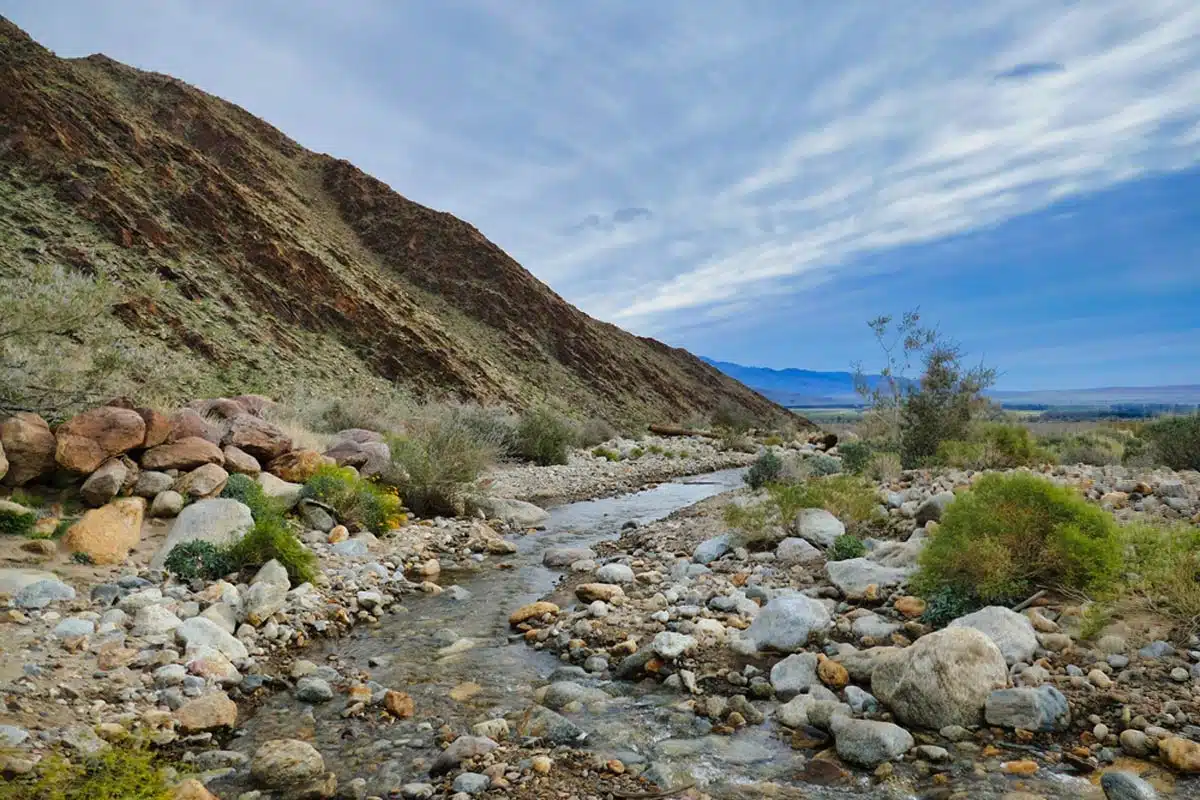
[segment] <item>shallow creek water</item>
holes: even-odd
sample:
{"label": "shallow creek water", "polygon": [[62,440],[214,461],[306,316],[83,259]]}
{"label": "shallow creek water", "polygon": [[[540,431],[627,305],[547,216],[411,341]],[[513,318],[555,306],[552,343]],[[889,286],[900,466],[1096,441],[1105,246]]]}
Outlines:
{"label": "shallow creek water", "polygon": [[[381,686],[408,692],[414,699],[417,713],[412,720],[396,721],[370,710],[366,716],[342,718],[345,696],[311,707],[296,700],[289,692],[278,692],[253,714],[230,747],[250,754],[263,741],[283,737],[310,739],[343,783],[357,777],[368,780],[368,793],[384,795],[404,783],[428,780],[426,772],[413,760],[431,761],[437,755],[436,729],[444,724],[461,733],[477,722],[530,708],[535,688],[563,663],[555,655],[529,647],[508,628],[507,619],[512,610],[552,592],[562,573],[541,566],[542,551],[553,546],[585,546],[617,537],[624,522],[650,522],[706,498],[740,486],[743,470],[729,470],[681,479],[625,496],[574,503],[554,508],[544,530],[516,539],[517,554],[488,558],[471,569],[442,572],[438,581],[445,587],[456,585],[469,592],[469,597],[450,589],[440,596],[411,596],[400,613],[385,614],[377,626],[360,626],[341,639],[315,643],[300,656],[319,664],[339,663],[341,670]],[[679,706],[685,697],[673,691],[620,682],[598,684],[615,697],[603,710],[590,709],[566,716],[589,734],[584,746],[604,756],[653,767],[650,774],[670,786],[694,781],[723,797],[762,796],[755,785],[767,780],[791,784],[807,759],[792,749],[771,720],[729,736],[710,735],[707,723]],[[1086,780],[1046,775],[1028,782],[1029,788],[1049,797],[1102,797]],[[803,785],[793,797],[819,798],[885,796],[863,776],[837,788]],[[972,777],[968,771],[950,784],[958,789],[973,785],[972,797],[999,797],[1016,787],[1004,779]]]}

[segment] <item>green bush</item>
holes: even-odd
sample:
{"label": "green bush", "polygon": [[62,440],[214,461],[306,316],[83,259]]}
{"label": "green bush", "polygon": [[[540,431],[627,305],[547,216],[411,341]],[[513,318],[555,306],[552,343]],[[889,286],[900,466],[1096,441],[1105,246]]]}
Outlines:
{"label": "green bush", "polygon": [[494,462],[497,452],[494,443],[480,438],[477,431],[460,417],[451,415],[417,420],[410,423],[407,436],[389,439],[393,467],[384,477],[386,482],[399,488],[409,509],[420,515],[454,515],[461,512],[464,495],[485,469]]}
{"label": "green bush", "polygon": [[934,462],[941,464],[966,469],[1007,469],[1051,463],[1057,459],[1053,453],[1041,447],[1026,427],[1001,423],[987,423],[974,430],[968,440],[944,440],[939,444]]}
{"label": "green bush", "polygon": [[317,574],[317,557],[303,545],[282,517],[273,516],[257,520],[251,530],[228,548],[227,555],[236,569],[257,568],[273,559],[278,561],[287,571],[293,585],[315,581]]}
{"label": "green bush", "polygon": [[1121,546],[1115,521],[1109,514],[1088,503],[1073,490],[1025,473],[988,474],[946,508],[941,522],[920,555],[919,568],[911,583],[915,591],[926,596],[946,588],[977,596],[984,603],[1004,602],[1027,596],[1036,586],[1055,586],[1087,592],[1114,581],[1121,567]]}
{"label": "green bush", "polygon": [[565,417],[545,407],[525,411],[521,416],[517,428],[517,449],[521,457],[536,464],[543,466],[567,463],[569,448],[576,437],[573,427]]}
{"label": "green bush", "polygon": [[164,563],[166,570],[182,581],[187,582],[197,579],[214,581],[234,571],[234,565],[227,549],[202,540],[195,540],[174,545]]}
{"label": "green bush", "polygon": [[864,479],[845,473],[826,477],[809,479],[801,483],[774,484],[768,487],[769,494],[783,521],[790,524],[800,510],[806,508],[824,508],[847,525],[858,525],[871,522],[880,515],[879,503],[873,487]]}
{"label": "green bush", "polygon": [[38,518],[36,513],[31,511],[19,511],[14,508],[0,507],[0,535],[28,536],[32,533]]}
{"label": "green bush", "polygon": [[872,448],[866,442],[858,441],[840,443],[838,449],[845,471],[858,475],[864,474],[869,466],[872,454]]}
{"label": "green bush", "polygon": [[805,460],[804,465],[810,475],[820,477],[837,474],[842,471],[842,462],[837,458],[824,454],[817,454]]}
{"label": "green bush", "polygon": [[1181,470],[1200,470],[1200,413],[1190,415],[1165,417],[1143,426],[1143,434],[1152,444],[1156,461],[1172,469]]}
{"label": "green bush", "polygon": [[902,471],[902,464],[899,454],[892,452],[877,452],[872,454],[866,470],[866,476],[874,481],[881,482],[893,480],[899,477]]}
{"label": "green bush", "polygon": [[1190,627],[1200,618],[1200,528],[1184,523],[1164,527],[1139,522],[1121,529],[1126,551],[1127,588],[1176,620]]}
{"label": "green bush", "polygon": [[847,560],[864,556],[867,551],[864,541],[851,534],[843,534],[835,539],[834,543],[827,552],[827,558],[832,561]]}
{"label": "green bush", "polygon": [[752,488],[757,490],[768,484],[778,480],[783,469],[783,462],[773,450],[768,449],[761,454],[747,471],[743,480]]}
{"label": "green bush", "polygon": [[601,447],[596,447],[591,452],[592,455],[596,457],[603,458],[610,462],[617,462],[621,460],[621,454],[617,451],[612,449]]}
{"label": "green bush", "polygon": [[981,608],[983,604],[970,590],[957,586],[946,586],[926,594],[926,609],[921,618],[925,624],[935,627],[941,627],[958,618]]}
{"label": "green bush", "polygon": [[394,492],[368,479],[363,478],[350,468],[322,465],[305,484],[303,496],[326,504],[333,508],[339,520],[349,527],[356,526],[380,535],[399,525],[403,520],[401,499]]}
{"label": "green bush", "polygon": [[715,427],[739,434],[744,433],[754,426],[755,421],[752,413],[745,408],[731,401],[726,400],[721,402],[713,413],[711,419],[711,424]]}
{"label": "green bush", "polygon": [[266,496],[261,486],[258,482],[243,474],[234,474],[229,476],[225,486],[220,493],[220,497],[238,500],[251,509],[253,517],[257,519],[263,516],[276,515],[282,513],[278,504]]}
{"label": "green bush", "polygon": [[496,457],[517,457],[517,418],[506,409],[467,405],[450,406],[440,415],[448,424],[460,426],[480,445],[491,449]]}
{"label": "green bush", "polygon": [[587,448],[597,446],[617,437],[617,432],[607,421],[597,418],[591,418],[579,428],[577,443],[580,447]]}
{"label": "green bush", "polygon": [[139,745],[117,744],[93,756],[78,757],[70,760],[58,753],[49,754],[39,762],[32,774],[8,780],[0,779],[0,800],[119,800],[169,800],[173,795],[166,777],[153,753]]}

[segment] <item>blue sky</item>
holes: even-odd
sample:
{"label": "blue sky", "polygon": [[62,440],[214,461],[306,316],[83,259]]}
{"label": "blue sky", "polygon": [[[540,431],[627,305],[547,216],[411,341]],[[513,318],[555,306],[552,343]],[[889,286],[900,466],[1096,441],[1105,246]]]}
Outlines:
{"label": "blue sky", "polygon": [[1001,389],[1200,383],[1200,5],[1193,0],[997,0],[984,4],[921,2],[798,3],[781,0],[672,0],[571,3],[554,0],[285,0],[3,0],[0,10],[63,57],[100,52],[139,67],[169,73],[240,104],[310,148],[349,159],[413,199],[470,221],[566,298],[599,317],[714,358],[762,366],[837,369],[875,357],[864,319],[920,305],[927,319],[1002,370]]}

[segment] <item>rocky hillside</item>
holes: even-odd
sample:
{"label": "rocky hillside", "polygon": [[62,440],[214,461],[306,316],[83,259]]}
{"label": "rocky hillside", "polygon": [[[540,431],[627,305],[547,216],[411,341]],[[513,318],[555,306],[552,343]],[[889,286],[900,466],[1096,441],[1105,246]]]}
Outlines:
{"label": "rocky hillside", "polygon": [[124,296],[114,313],[135,342],[163,343],[180,359],[176,369],[202,375],[210,392],[225,394],[358,378],[395,382],[418,393],[521,406],[544,401],[578,412],[618,418],[674,419],[732,404],[758,416],[782,414],[783,410],[688,353],[594,320],[554,294],[470,224],[412,202],[347,162],[307,150],[249,112],[172,78],[133,69],[101,55],[69,60],[57,58],[4,18],[0,20],[0,275],[24,274],[42,262],[118,281]]}

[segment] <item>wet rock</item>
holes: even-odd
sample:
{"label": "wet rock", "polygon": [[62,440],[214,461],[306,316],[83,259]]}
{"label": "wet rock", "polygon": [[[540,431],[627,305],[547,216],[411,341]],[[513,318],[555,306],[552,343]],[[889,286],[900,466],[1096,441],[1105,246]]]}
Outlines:
{"label": "wet rock", "polygon": [[789,656],[774,665],[770,673],[770,681],[778,698],[785,701],[807,691],[818,682],[817,671],[818,660],[816,655],[811,653],[798,653]]}
{"label": "wet rock", "polygon": [[528,621],[538,619],[548,614],[552,616],[556,616],[560,610],[556,604],[545,601],[538,601],[522,607],[513,612],[509,618],[509,624],[514,627]]}
{"label": "wet rock", "polygon": [[565,568],[578,561],[596,559],[596,554],[594,550],[584,547],[551,547],[544,552],[542,562],[544,566],[552,568]]}
{"label": "wet rock", "polygon": [[325,771],[324,761],[319,752],[308,743],[294,739],[271,740],[260,746],[255,753],[251,762],[251,775],[258,784],[270,789],[289,789],[318,779]]}
{"label": "wet rock", "polygon": [[776,597],[769,601],[760,611],[747,631],[746,636],[758,650],[774,650],[791,653],[803,649],[811,634],[825,631],[831,627],[830,613],[822,602],[799,594]]}
{"label": "wet rock", "polygon": [[903,728],[891,723],[856,719],[838,716],[831,721],[830,729],[834,736],[837,753],[845,761],[865,767],[872,768],[886,761],[895,760],[903,755],[916,744],[911,734]]}
{"label": "wet rock", "polygon": [[221,466],[216,464],[206,464],[195,469],[180,477],[173,485],[173,489],[186,497],[199,498],[211,497],[217,494],[224,488],[229,476],[228,472]]}
{"label": "wet rock", "polygon": [[149,562],[152,569],[161,569],[172,548],[180,543],[198,540],[207,541],[219,546],[225,546],[241,538],[253,525],[253,519],[249,508],[237,500],[225,498],[200,500],[185,507],[175,520],[165,541]]}
{"label": "wet rock", "polygon": [[237,722],[237,705],[223,692],[214,692],[189,701],[175,712],[175,718],[181,733],[190,734],[224,728],[233,728]]}
{"label": "wet rock", "polygon": [[818,564],[825,560],[824,553],[803,538],[789,537],[782,540],[776,548],[775,553],[778,563],[785,566]]}
{"label": "wet rock", "polygon": [[485,755],[495,749],[499,745],[493,740],[485,737],[469,736],[460,736],[438,755],[430,769],[430,775],[436,777],[445,774],[457,766],[465,759]]}
{"label": "wet rock", "polygon": [[85,474],[94,472],[108,459],[140,446],[145,436],[145,422],[138,413],[129,409],[106,406],[80,413],[60,426],[55,433],[56,444],[55,457],[58,464],[68,471]]}
{"label": "wet rock", "polygon": [[1159,796],[1155,789],[1143,779],[1129,772],[1111,770],[1104,773],[1101,777],[1100,784],[1107,800],[1158,800]]}
{"label": "wet rock", "polygon": [[1067,698],[1057,689],[1047,684],[1036,688],[1024,688],[1002,689],[994,691],[988,696],[985,708],[985,719],[989,725],[1039,732],[1062,731],[1069,727],[1071,718]]}
{"label": "wet rock", "polygon": [[152,448],[143,453],[140,462],[142,469],[163,471],[172,469],[181,471],[192,470],[208,464],[223,465],[225,456],[217,445],[199,437],[188,437],[170,443]]}
{"label": "wet rock", "polygon": [[306,676],[297,682],[295,693],[296,698],[302,702],[309,703],[320,703],[329,701],[333,699],[334,693],[328,682],[315,676]]}
{"label": "wet rock", "polygon": [[947,627],[951,628],[962,627],[972,628],[983,633],[997,645],[1009,665],[1031,661],[1038,644],[1037,635],[1028,617],[1001,606],[990,606],[954,620]]}
{"label": "wet rock", "polygon": [[1007,667],[1001,650],[986,636],[970,627],[949,628],[926,635],[910,646],[881,661],[874,670],[871,681],[872,693],[891,710],[895,718],[904,724],[936,729],[951,725],[971,726],[981,722],[986,701],[993,690],[1006,687],[1008,683]]}
{"label": "wet rock", "polygon": [[0,419],[0,443],[8,463],[8,469],[3,478],[3,484],[10,486],[22,486],[32,481],[51,475],[56,468],[56,439],[46,422],[38,415],[27,412],[18,412]]}
{"label": "wet rock", "polygon": [[528,718],[524,726],[524,730],[527,735],[541,738],[552,744],[561,745],[574,745],[583,741],[588,735],[584,730],[566,718],[550,709],[540,706],[535,706],[528,713]]}
{"label": "wet rock", "polygon": [[89,510],[80,520],[70,527],[64,540],[65,546],[72,552],[85,553],[95,564],[113,564],[123,562],[130,550],[134,549],[140,541],[145,504],[145,500],[138,496],[116,500],[100,508]]}
{"label": "wet rock", "polygon": [[560,711],[573,704],[585,705],[608,702],[611,698],[602,691],[581,685],[572,681],[559,681],[546,686],[541,701],[543,705],[555,711]]}
{"label": "wet rock", "polygon": [[838,537],[845,534],[845,526],[831,513],[823,509],[802,509],[794,518],[792,526],[797,536],[821,548],[828,548],[832,546]]}
{"label": "wet rock", "polygon": [[863,557],[839,561],[827,562],[826,572],[831,582],[848,598],[860,598],[866,595],[870,588],[883,589],[896,586],[904,582],[911,572],[911,568],[901,567],[889,567]]}
{"label": "wet rock", "polygon": [[86,479],[80,488],[80,495],[86,504],[92,507],[102,506],[118,494],[121,490],[129,474],[128,470],[124,462],[117,457],[106,461]]}
{"label": "wet rock", "polygon": [[940,492],[919,505],[914,516],[918,526],[922,526],[932,521],[940,521],[944,510],[955,500],[955,495],[951,492]]}
{"label": "wet rock", "polygon": [[731,538],[727,533],[701,542],[695,549],[693,553],[693,563],[707,565],[718,560],[731,550]]}
{"label": "wet rock", "polygon": [[547,512],[534,504],[514,499],[491,496],[471,498],[474,505],[484,511],[489,518],[501,520],[515,527],[522,528],[536,527],[543,524],[549,516]]}

